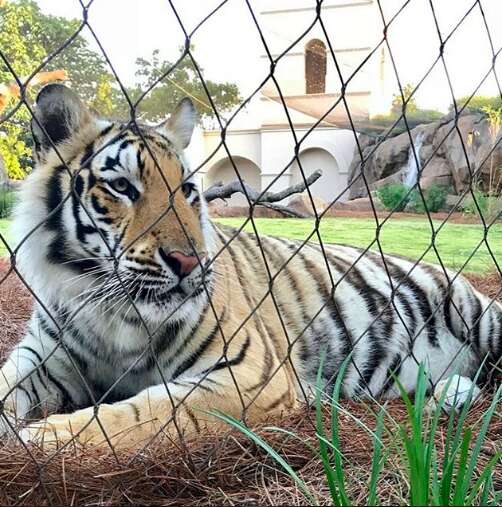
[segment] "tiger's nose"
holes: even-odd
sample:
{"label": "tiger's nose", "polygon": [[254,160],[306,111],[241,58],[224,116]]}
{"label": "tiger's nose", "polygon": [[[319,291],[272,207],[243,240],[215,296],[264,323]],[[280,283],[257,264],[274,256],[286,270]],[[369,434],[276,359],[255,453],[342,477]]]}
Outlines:
{"label": "tiger's nose", "polygon": [[181,277],[187,275],[194,270],[199,263],[199,258],[201,262],[205,255],[199,255],[199,257],[192,255],[187,255],[179,251],[175,251],[167,253],[160,247],[159,253],[164,262],[172,269],[175,274]]}

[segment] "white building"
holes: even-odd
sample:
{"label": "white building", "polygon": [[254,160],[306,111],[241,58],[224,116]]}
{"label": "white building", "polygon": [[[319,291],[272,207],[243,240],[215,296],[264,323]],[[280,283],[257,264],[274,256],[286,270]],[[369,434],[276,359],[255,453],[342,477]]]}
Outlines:
{"label": "white building", "polygon": [[[274,73],[275,80],[269,79],[244,109],[233,118],[225,133],[223,147],[221,130],[205,130],[197,133],[191,148],[191,157],[194,164],[205,162],[199,171],[204,189],[218,181],[228,182],[236,179],[236,168],[244,180],[258,190],[278,190],[302,180],[300,164],[306,176],[321,168],[324,175],[311,187],[314,195],[331,202],[346,189],[348,169],[354,152],[355,142],[353,131],[348,129],[349,120],[342,96],[342,82],[339,76],[345,81],[345,100],[353,121],[363,122],[375,114],[388,111],[392,94],[388,82],[388,58],[383,44],[375,50],[382,37],[381,22],[374,0],[325,0],[322,4],[322,25],[316,20],[316,2],[312,0],[268,0],[262,2],[262,9],[258,19],[272,58],[278,60]],[[268,68],[270,60],[263,46],[257,48],[257,55]],[[231,206],[246,204],[245,197],[238,193],[230,202]],[[242,62],[242,72],[246,73],[246,62]],[[252,77],[259,83],[260,76]],[[303,34],[298,43],[292,44]],[[346,200],[346,193],[340,197]],[[283,97],[278,92],[278,84]],[[313,24],[312,28],[304,33]]]}

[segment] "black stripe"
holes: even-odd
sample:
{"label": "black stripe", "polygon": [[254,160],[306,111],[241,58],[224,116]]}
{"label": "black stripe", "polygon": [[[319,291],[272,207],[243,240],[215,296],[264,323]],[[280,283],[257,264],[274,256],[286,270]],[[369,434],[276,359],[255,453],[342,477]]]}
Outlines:
{"label": "black stripe", "polygon": [[[82,374],[86,372],[88,368],[87,360],[78,352],[75,349],[67,340],[63,340],[62,333],[57,332],[52,329],[46,320],[44,316],[39,314],[38,318],[42,329],[45,333],[57,343],[64,341],[65,347],[71,355],[71,356],[76,362]],[[74,341],[83,345],[76,337],[81,335],[70,325],[68,329],[71,333]],[[83,346],[84,349],[89,349],[89,352],[97,357],[101,356],[104,354],[99,354],[97,349],[87,346]]]}
{"label": "black stripe", "polygon": [[267,411],[276,409],[279,405],[283,404],[287,400],[289,400],[291,396],[291,392],[287,389],[282,395],[269,405],[267,406],[265,410]]}
{"label": "black stripe", "polygon": [[131,407],[133,411],[135,419],[135,422],[139,423],[140,421],[140,411],[136,404],[135,404],[131,402],[125,402],[123,403]]}
{"label": "black stripe", "polygon": [[92,163],[92,157],[94,153],[94,142],[90,142],[86,147],[84,151],[84,153],[80,161],[80,165],[82,169],[85,168],[90,168]]}
{"label": "black stripe", "polygon": [[480,301],[477,295],[473,292],[470,293],[471,303],[471,311],[473,316],[471,320],[471,340],[479,354],[480,348],[480,327],[482,315],[482,306]]}
{"label": "black stripe", "polygon": [[88,186],[88,191],[89,191],[96,185],[97,181],[97,180],[94,174],[91,169],[89,169],[88,174],[88,178],[87,182]]}
{"label": "black stripe", "polygon": [[40,407],[41,405],[41,399],[39,394],[36,388],[32,378],[30,374],[30,377],[28,377],[29,382],[30,380],[31,390],[35,397],[37,401],[33,405],[33,401],[32,403],[33,407],[31,408]]}
{"label": "black stripe", "polygon": [[80,217],[80,210],[82,206],[80,200],[84,190],[84,181],[81,175],[77,175],[74,181],[74,186],[73,184],[74,191],[71,195],[72,199],[72,208],[73,214],[75,221],[75,228],[77,239],[82,243],[86,243],[86,235],[96,234],[98,232],[96,228],[92,226],[86,225],[83,223]]}
{"label": "black stripe", "polygon": [[357,339],[358,341],[366,334],[368,342],[368,357],[362,369],[357,391],[362,392],[365,387],[370,391],[370,384],[376,371],[382,362],[387,356],[384,344],[389,338],[393,336],[396,317],[394,313],[390,298],[373,287],[368,279],[364,277],[362,271],[357,267],[355,263],[350,264],[344,260],[337,258],[334,254],[326,252],[326,256],[330,262],[336,265],[339,270],[343,266],[341,265],[346,264],[345,279],[357,293],[360,298],[364,301],[371,319],[378,317],[364,332],[358,334]]}
{"label": "black stripe", "polygon": [[250,338],[249,333],[246,332],[246,339],[239,352],[235,357],[229,360],[220,361],[211,367],[203,371],[202,375],[226,368],[230,367],[235,366],[241,363],[245,357],[251,341]]}
{"label": "black stripe", "polygon": [[37,376],[39,381],[46,390],[48,390],[47,384],[42,378],[40,372],[40,368],[44,369],[44,373],[47,377],[47,369],[45,364],[42,364],[42,360],[39,354],[30,347],[24,345],[20,345],[17,349],[24,349],[32,353],[38,359],[38,364],[30,358],[26,357],[24,358],[28,360],[34,365]]}
{"label": "black stripe", "polygon": [[102,172],[109,171],[117,172],[116,166],[119,165],[120,167],[120,163],[117,154],[117,157],[115,158],[108,156],[105,161],[104,165],[100,168]]}
{"label": "black stripe", "polygon": [[60,336],[59,332],[53,330],[50,325],[47,321],[45,317],[40,313],[38,313],[38,319],[40,323],[42,330],[50,337],[55,341],[58,343],[60,342]]}
{"label": "black stripe", "polygon": [[[64,387],[60,381],[58,380],[51,374],[47,365],[44,365],[44,373],[47,377],[48,381],[54,385],[60,392],[62,396],[62,406],[67,407],[73,405],[74,401],[68,390]],[[53,339],[58,342],[57,335],[50,329],[45,321],[41,315],[39,315],[39,319],[42,329]],[[36,356],[40,363],[42,362],[41,356],[35,351],[29,347],[23,346],[23,348],[29,350]]]}
{"label": "black stripe", "polygon": [[[303,363],[309,363],[312,350],[312,344],[316,344],[321,343],[326,340],[326,334],[325,327],[320,314],[313,320],[313,316],[307,314],[303,306],[304,298],[301,298],[302,321],[301,328],[296,341],[300,346],[300,357]],[[308,269],[305,264],[306,260],[305,253],[299,250],[299,244],[291,242],[283,238],[273,238],[283,244],[287,250],[296,256],[295,259],[297,262],[302,263],[302,268],[301,273]],[[289,270],[287,273],[290,278],[293,276]],[[294,286],[297,292],[299,292],[296,282]]]}
{"label": "black stripe", "polygon": [[171,346],[174,340],[179,334],[183,325],[183,322],[177,321],[172,322],[168,322],[163,332],[155,342],[154,341],[153,347],[155,356],[158,357],[165,352],[166,349]]}
{"label": "black stripe", "polygon": [[93,194],[92,196],[91,194],[91,203],[95,211],[103,215],[106,215],[109,211],[107,207],[100,204],[98,199],[97,196]]}
{"label": "black stripe", "polygon": [[445,321],[446,326],[451,334],[454,336],[456,336],[455,330],[452,323],[451,312],[453,306],[452,303],[452,299],[450,294],[445,294],[444,298],[443,309],[443,310]]}
{"label": "black stripe", "polygon": [[[72,269],[80,273],[86,270],[94,269],[97,265],[93,260],[76,260],[72,259],[71,253],[68,248],[66,236],[67,232],[64,226],[62,219],[63,198],[61,184],[62,174],[65,169],[63,165],[54,168],[53,173],[49,179],[47,185],[47,195],[46,202],[48,214],[50,214],[45,223],[47,230],[54,232],[53,238],[50,243],[47,250],[47,259],[50,263],[57,264],[65,263],[65,267]],[[73,191],[71,197],[75,197]]]}
{"label": "black stripe", "polygon": [[120,144],[119,148],[119,152],[120,151],[126,148],[130,145],[134,143],[135,141],[131,139],[126,139]]}
{"label": "black stripe", "polygon": [[137,164],[140,174],[141,179],[143,176],[145,165],[144,161],[142,160],[142,156],[144,148],[144,144],[140,142],[138,149],[136,153]]}
{"label": "black stripe", "polygon": [[[262,367],[262,372],[260,378],[257,383],[249,387],[247,391],[251,391],[265,385],[269,380],[269,375],[272,369],[273,363],[273,356],[268,343],[268,337],[273,341],[273,336],[272,332],[263,321],[257,310],[253,314],[253,319],[260,337],[261,337],[264,348],[264,355]],[[247,234],[241,233],[236,237],[244,246],[240,251],[245,257],[251,268],[260,261],[256,252],[254,251],[255,259],[250,258],[250,253],[256,249],[256,245],[246,240],[249,238]],[[236,262],[235,253],[229,244],[227,248],[239,280],[244,280],[245,278],[238,262]],[[250,311],[256,308],[257,304],[247,290],[247,284],[241,286]],[[224,242],[228,242],[228,238],[224,238],[219,230],[219,238]],[[265,271],[265,265],[261,267]]]}
{"label": "black stripe", "polygon": [[384,396],[389,392],[394,385],[395,379],[399,379],[401,368],[404,361],[399,353],[394,356],[394,357],[387,371],[386,376],[386,380],[382,386],[380,394]]}
{"label": "black stripe", "polygon": [[110,125],[106,127],[100,132],[99,137],[103,137],[107,135],[114,127],[115,126],[112,122]]}
{"label": "black stripe", "polygon": [[47,197],[46,202],[48,217],[45,223],[47,229],[56,233],[48,247],[47,257],[50,263],[61,263],[67,258],[66,251],[66,232],[62,223],[62,207],[63,196],[61,186],[61,180],[63,172],[66,169],[62,165],[55,168],[47,183]]}
{"label": "black stripe", "polygon": [[[413,295],[415,300],[413,305],[418,307],[423,323],[423,328],[427,333],[429,343],[434,347],[439,347],[437,332],[436,316],[433,313],[430,302],[425,291],[412,279],[412,275],[395,263],[392,257],[385,256],[385,263],[391,276],[400,286],[408,289]],[[380,256],[372,252],[368,251],[367,256],[375,260],[377,258],[381,266],[383,264]]]}
{"label": "black stripe", "polygon": [[117,202],[120,200],[116,196],[103,185],[98,185],[97,188],[101,191],[109,196],[113,199],[113,201]]}
{"label": "black stripe", "polygon": [[179,377],[185,371],[192,367],[213,341],[220,330],[220,326],[223,326],[223,324],[226,319],[226,311],[224,308],[222,315],[218,319],[213,328],[207,337],[200,344],[196,351],[194,352],[187,358],[178,366],[173,374],[172,379]]}
{"label": "black stripe", "polygon": [[488,353],[493,356],[495,349],[495,329],[494,320],[495,302],[487,311],[485,318],[488,318],[489,322],[488,327],[488,334],[486,337],[486,344]]}
{"label": "black stripe", "polygon": [[502,355],[502,309],[497,306],[495,312],[496,310],[496,320],[498,327],[498,331],[497,336],[494,336],[492,344],[492,355],[494,358],[495,362],[499,362]]}
{"label": "black stripe", "polygon": [[339,338],[342,343],[342,349],[335,352],[332,347],[335,345],[328,334],[324,335],[321,340],[317,344],[317,353],[318,359],[310,364],[310,374],[311,378],[315,378],[319,367],[321,350],[325,349],[327,354],[323,375],[324,379],[330,384],[334,382],[339,366],[346,358],[353,348],[353,341],[345,323],[343,316],[343,308],[339,301],[336,301],[334,291],[329,292],[319,268],[314,262],[307,258],[303,252],[299,252],[298,256],[302,258],[305,264],[307,271],[316,285],[318,291],[321,295],[322,299],[326,302],[325,308],[333,324]]}

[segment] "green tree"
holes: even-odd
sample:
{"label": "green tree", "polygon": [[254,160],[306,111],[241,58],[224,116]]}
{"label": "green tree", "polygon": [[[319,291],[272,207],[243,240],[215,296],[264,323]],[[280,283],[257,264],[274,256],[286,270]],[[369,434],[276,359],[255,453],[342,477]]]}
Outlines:
{"label": "green tree", "polygon": [[[33,0],[0,1],[0,48],[18,77],[28,77],[44,62],[43,71],[61,69],[67,71],[71,86],[89,105],[105,116],[128,118],[129,106],[108,68],[106,61],[98,50],[94,50],[88,40],[80,34],[82,20],[65,18],[44,14]],[[214,117],[208,96],[188,57],[181,61],[169,76],[161,79],[139,104],[138,113],[146,120],[159,121],[172,111],[181,98],[188,96],[192,98],[202,118]],[[23,106],[7,121],[0,123],[0,154],[11,178],[23,178],[30,165],[31,141],[29,125],[31,114]],[[157,82],[171,66],[171,62],[161,59],[157,50],[152,53],[150,59],[137,59],[137,81],[128,91],[130,98],[136,99],[153,84]],[[228,111],[240,101],[238,88],[234,83],[222,83],[206,80],[209,94],[220,112]],[[12,81],[14,77],[6,65],[0,59],[0,85]],[[27,97],[32,100],[38,89],[30,90]]]}
{"label": "green tree", "polygon": [[[0,4],[0,45],[3,54],[18,77],[25,77],[34,71],[46,55],[46,51],[40,41],[40,36],[42,29],[37,19],[31,2],[22,1],[18,3],[7,2]],[[30,114],[26,107],[21,107],[9,120],[0,123],[0,154],[8,174],[11,178],[18,179],[23,178],[25,174],[21,164],[30,154],[29,144],[23,135],[29,122]],[[14,78],[10,70],[2,59],[0,65],[0,84],[11,82]]]}
{"label": "green tree", "polygon": [[[139,114],[151,121],[161,121],[165,116],[166,112],[174,110],[175,106],[183,97],[188,96],[193,100],[194,104],[202,118],[213,118],[214,114],[208,95],[189,57],[183,58],[170,73],[167,77],[161,78],[173,67],[173,62],[161,59],[158,50],[154,50],[150,59],[138,58],[136,62],[137,68],[136,76],[137,82],[131,93],[132,97],[136,99],[153,84],[157,83],[153,89],[141,100],[138,109]],[[237,85],[227,82],[220,83],[204,79],[207,89],[219,112],[226,112],[241,101]]]}
{"label": "green tree", "polygon": [[101,78],[97,84],[94,98],[90,102],[90,106],[104,116],[108,117],[112,116],[115,108],[113,99],[114,91],[112,86],[112,82],[109,76],[105,74]]}
{"label": "green tree", "polygon": [[[42,29],[37,18],[34,6],[38,9],[32,1],[22,0],[16,3],[8,2],[0,3],[0,45],[2,52],[17,75],[21,77],[25,76],[33,71],[47,54],[40,40]],[[13,76],[5,63],[1,59],[0,72],[0,83],[12,81]]]}
{"label": "green tree", "polygon": [[414,89],[414,87],[410,82],[402,87],[402,94],[402,96],[400,92],[393,95],[392,103],[391,108],[391,114],[398,115],[402,114],[403,102],[403,94],[406,104],[406,113],[413,113],[417,111],[417,104],[415,98],[410,98]]}
{"label": "green tree", "polygon": [[[0,46],[4,55],[18,78],[25,78],[35,71],[45,59],[56,53],[43,67],[44,71],[63,69],[68,73],[72,86],[84,100],[98,109],[102,106],[106,108],[105,115],[111,112],[110,104],[115,93],[111,85],[113,78],[106,68],[106,63],[100,55],[91,49],[87,40],[78,33],[72,40],[82,22],[44,14],[33,0],[20,0],[0,3]],[[31,115],[24,105],[9,120],[0,123],[0,152],[9,176],[16,179],[22,178],[30,164],[31,140],[29,125]],[[15,79],[5,62],[0,61],[0,84],[9,83]],[[28,98],[33,99],[37,89],[28,91]]]}
{"label": "green tree", "polygon": [[111,85],[113,78],[107,67],[107,63],[102,55],[90,47],[90,43],[80,33],[75,37],[83,21],[76,19],[69,19],[45,14],[41,12],[38,6],[29,0],[21,0],[25,2],[29,2],[33,7],[37,24],[43,28],[38,39],[42,45],[47,55],[56,55],[44,66],[44,70],[64,69],[68,73],[71,85],[81,98],[89,103],[103,100],[103,90],[107,87],[111,98]]}
{"label": "green tree", "polygon": [[[498,109],[502,108],[502,97],[499,96],[501,95],[493,96],[473,95],[475,96],[463,96],[456,99],[457,108],[460,109],[464,107],[469,111],[486,113],[485,109],[488,108],[494,109]],[[453,111],[454,109],[453,103],[449,105],[449,111]]]}

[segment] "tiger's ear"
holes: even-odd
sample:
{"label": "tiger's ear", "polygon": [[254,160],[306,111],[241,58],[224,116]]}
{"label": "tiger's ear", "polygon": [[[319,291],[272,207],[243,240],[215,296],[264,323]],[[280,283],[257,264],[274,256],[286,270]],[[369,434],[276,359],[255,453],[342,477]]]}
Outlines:
{"label": "tiger's ear", "polygon": [[166,130],[172,140],[179,148],[184,149],[188,146],[194,129],[197,117],[196,110],[192,102],[189,98],[183,98],[169,118],[161,127]]}
{"label": "tiger's ear", "polygon": [[51,142],[56,145],[71,139],[71,137],[92,120],[93,116],[77,95],[77,94],[65,86],[60,84],[51,84],[44,87],[37,96],[34,114],[36,118],[32,120],[31,125],[32,131],[37,152],[46,151],[52,146]]}

